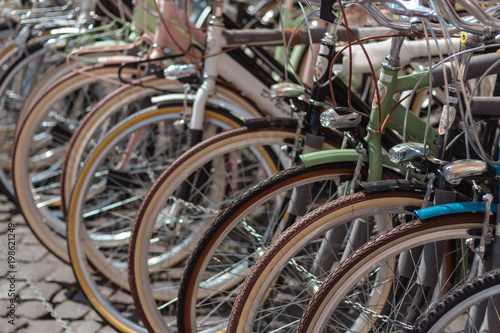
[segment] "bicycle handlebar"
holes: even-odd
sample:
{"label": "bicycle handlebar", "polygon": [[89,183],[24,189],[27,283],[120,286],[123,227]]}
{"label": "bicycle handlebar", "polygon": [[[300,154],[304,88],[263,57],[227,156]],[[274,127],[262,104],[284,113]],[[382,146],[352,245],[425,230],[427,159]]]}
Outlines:
{"label": "bicycle handlebar", "polygon": [[[460,17],[448,0],[433,0],[433,4],[440,10],[435,10],[434,6],[424,7],[420,0],[388,0],[384,1],[370,0],[353,0],[345,3],[361,5],[375,21],[384,26],[401,31],[411,31],[415,23],[415,18],[420,19],[424,18],[429,19],[437,19],[441,14],[445,20],[441,20],[441,24],[429,23],[429,27],[436,33],[465,31],[481,35],[490,33],[492,29],[500,29],[500,20],[496,18],[500,11],[500,7],[497,6],[487,11],[481,8],[478,4],[471,0],[455,0],[471,15],[467,18]],[[337,0],[321,0],[320,17],[329,22],[334,22],[336,18],[334,14]],[[382,12],[374,3],[381,3],[394,15],[399,15],[398,19],[395,19]]]}

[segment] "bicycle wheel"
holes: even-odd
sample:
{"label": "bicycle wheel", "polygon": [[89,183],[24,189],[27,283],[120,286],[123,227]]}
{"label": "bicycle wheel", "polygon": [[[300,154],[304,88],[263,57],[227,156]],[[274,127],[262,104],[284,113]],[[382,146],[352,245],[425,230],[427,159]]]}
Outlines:
{"label": "bicycle wheel", "polygon": [[[52,84],[45,94],[37,100],[17,128],[13,146],[12,167],[13,185],[18,206],[26,221],[35,235],[52,253],[65,262],[69,262],[64,238],[65,234],[65,225],[60,212],[60,196],[58,191],[59,187],[52,184],[59,182],[60,170],[65,151],[69,138],[79,122],[95,103],[102,99],[107,93],[116,89],[117,83],[107,82],[106,78],[117,78],[118,65],[93,66],[85,74],[71,73]],[[137,72],[129,68],[121,74],[130,79]]]}
{"label": "bicycle wheel", "polygon": [[[344,195],[346,185],[352,178],[355,172],[356,162],[340,162],[320,165],[312,167],[297,166],[286,170],[254,186],[231,203],[217,218],[205,233],[190,257],[182,279],[178,297],[179,301],[178,322],[182,331],[189,332],[215,330],[225,328],[240,285],[259,256],[284,229],[312,210],[328,202]],[[384,176],[390,178],[398,178],[399,174],[386,169]],[[368,169],[362,168],[362,177],[366,177]]]}
{"label": "bicycle wheel", "polygon": [[264,252],[241,287],[230,316],[227,332],[268,332],[274,329],[286,332],[293,332],[308,302],[331,270],[338,266],[351,252],[374,236],[412,217],[414,209],[420,207],[424,196],[423,187],[400,189],[391,181],[391,186],[379,192],[371,193],[358,193],[331,202],[313,211],[288,229]]}
{"label": "bicycle wheel", "polygon": [[[253,126],[248,126],[226,132],[203,142],[178,158],[161,176],[150,191],[142,204],[133,227],[131,246],[129,253],[129,279],[135,304],[140,312],[142,320],[149,331],[162,332],[171,328],[172,315],[175,320],[175,301],[186,260],[205,230],[224,206],[256,181],[275,173],[289,163],[289,155],[282,147],[294,145],[296,133],[296,123],[289,120],[270,119]],[[337,148],[341,141],[332,142],[326,139],[324,148]]]}
{"label": "bicycle wheel", "polygon": [[[127,276],[127,253],[130,241],[130,228],[144,196],[163,170],[187,149],[189,132],[183,121],[184,100],[179,100],[158,109],[154,107],[127,118],[110,132],[95,149],[86,161],[73,191],[68,212],[68,245],[72,266],[80,286],[99,314],[120,331],[146,331],[140,325],[133,306],[133,300],[124,293],[129,292]],[[206,104],[204,135],[211,137],[218,132],[243,125],[242,121],[225,110]],[[124,155],[127,155],[126,169],[117,170],[116,167],[122,163]],[[129,145],[134,142],[133,148]]]}
{"label": "bicycle wheel", "polygon": [[415,332],[424,332],[428,333],[443,332],[497,332],[500,328],[500,308],[499,304],[500,298],[500,270],[496,270],[487,272],[482,276],[471,281],[447,295],[430,309],[428,313],[419,320],[416,326]]}
{"label": "bicycle wheel", "polygon": [[[468,276],[475,273],[472,265],[474,253],[464,242],[468,239],[478,239],[482,232],[484,214],[469,214],[453,214],[429,219],[423,221],[417,220],[398,227],[373,240],[354,253],[331,274],[314,295],[298,326],[297,332],[321,332],[327,330],[378,331],[389,332],[414,329],[415,320],[423,313],[440,297],[466,281]],[[494,225],[494,219],[490,222]]]}

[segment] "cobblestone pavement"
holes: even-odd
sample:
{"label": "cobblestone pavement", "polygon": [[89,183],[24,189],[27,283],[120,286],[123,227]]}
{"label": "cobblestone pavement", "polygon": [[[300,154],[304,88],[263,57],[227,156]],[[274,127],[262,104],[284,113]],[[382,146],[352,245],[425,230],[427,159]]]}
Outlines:
{"label": "cobblestone pavement", "polygon": [[[55,333],[64,332],[100,333],[115,332],[115,330],[109,326],[93,311],[85,297],[79,289],[70,266],[66,265],[46,250],[32,234],[29,228],[25,223],[22,215],[17,212],[14,205],[8,201],[6,197],[0,194],[0,292],[0,332],[7,333],[13,332],[26,333],[34,332],[38,333],[45,332]],[[6,251],[9,245],[9,237],[11,233],[15,233],[15,247],[14,258],[19,266],[31,280],[55,312],[65,323],[67,327],[55,320],[17,269],[12,273],[10,268]],[[15,310],[11,305],[11,300],[15,292]],[[9,231],[9,223],[14,223],[15,229]],[[15,322],[9,315],[15,311]]]}

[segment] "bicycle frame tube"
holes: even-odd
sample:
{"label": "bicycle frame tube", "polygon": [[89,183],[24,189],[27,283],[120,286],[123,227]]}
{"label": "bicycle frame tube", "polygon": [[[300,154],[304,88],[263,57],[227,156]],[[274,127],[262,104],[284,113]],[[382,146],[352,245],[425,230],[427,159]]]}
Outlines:
{"label": "bicycle frame tube", "polygon": [[[406,126],[406,136],[405,140],[420,142],[424,142],[424,135],[427,125],[425,121],[411,112],[406,112],[406,108],[401,105],[392,97],[397,93],[414,89],[416,81],[424,74],[422,73],[413,74],[397,77],[399,69],[392,69],[387,67],[383,67],[380,74],[378,82],[378,89],[380,94],[380,98],[374,97],[370,118],[368,132],[366,139],[368,143],[368,153],[370,166],[369,181],[377,180],[381,179],[382,171],[382,163],[381,155],[382,153],[381,140],[382,133],[378,132],[383,122],[388,116],[388,126],[400,133],[404,133]],[[437,130],[430,128],[425,142],[429,145],[430,151],[433,152],[435,147],[435,142],[437,138]],[[419,87],[427,85],[429,81],[423,80]],[[379,117],[378,103],[380,103],[381,117]]]}
{"label": "bicycle frame tube", "polygon": [[[381,180],[383,165],[388,165],[401,168],[390,162],[388,157],[382,154],[381,138],[383,134],[378,131],[384,120],[389,116],[387,126],[403,134],[405,117],[407,116],[406,139],[410,141],[423,142],[423,137],[427,123],[411,112],[406,113],[406,108],[398,103],[392,96],[398,93],[413,89],[418,82],[421,81],[419,87],[423,87],[427,85],[429,80],[425,78],[422,80],[419,79],[427,73],[425,72],[405,75],[397,77],[399,70],[383,67],[378,82],[378,86],[381,98],[375,97],[372,106],[368,128],[368,134],[365,139],[368,144],[367,149],[368,153],[364,160],[369,162],[369,170],[368,181]],[[340,161],[357,161],[359,155],[355,149],[343,149],[341,150],[320,151],[302,155],[301,158],[306,166],[311,166],[319,164]],[[428,133],[427,142],[432,152],[435,147],[435,141],[437,137],[437,131],[431,128]],[[381,117],[379,117],[378,104],[380,99]]]}
{"label": "bicycle frame tube", "polygon": [[270,89],[236,61],[228,55],[224,53],[219,54],[222,50],[224,41],[223,32],[225,29],[221,22],[217,18],[213,18],[213,24],[210,25],[207,37],[207,49],[210,55],[216,55],[205,59],[203,79],[203,83],[197,91],[194,103],[191,121],[190,128],[194,130],[203,130],[203,110],[208,97],[214,93],[217,77],[220,76],[230,83],[238,87],[245,87],[245,95],[252,100],[259,102],[259,107],[267,112],[270,116],[278,116],[289,115],[289,107],[280,101],[270,99]]}

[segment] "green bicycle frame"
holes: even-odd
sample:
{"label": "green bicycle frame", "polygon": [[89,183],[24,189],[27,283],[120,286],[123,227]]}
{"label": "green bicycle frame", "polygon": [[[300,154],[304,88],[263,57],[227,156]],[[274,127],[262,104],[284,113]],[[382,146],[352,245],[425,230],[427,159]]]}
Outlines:
{"label": "green bicycle frame", "polygon": [[[427,72],[421,72],[398,77],[399,69],[391,68],[387,66],[383,66],[378,81],[378,87],[381,97],[381,116],[379,118],[378,99],[376,95],[373,101],[371,113],[367,129],[368,133],[364,140],[369,144],[366,148],[367,152],[364,158],[364,162],[369,162],[368,182],[382,179],[382,171],[384,165],[401,168],[390,161],[388,156],[382,153],[381,138],[383,134],[378,131],[383,121],[389,116],[387,123],[388,127],[400,133],[404,132],[405,117],[406,119],[406,140],[417,142],[424,142],[424,136],[427,125],[425,121],[412,112],[407,112],[406,108],[393,98],[395,94],[414,89],[418,83],[418,88],[428,86],[429,80]],[[319,151],[301,155],[300,158],[307,167],[326,163],[339,162],[356,162],[359,158],[359,152],[355,149],[339,149],[335,150],[329,150]],[[436,129],[430,128],[428,132],[426,143],[432,153],[435,148],[438,135]]]}

